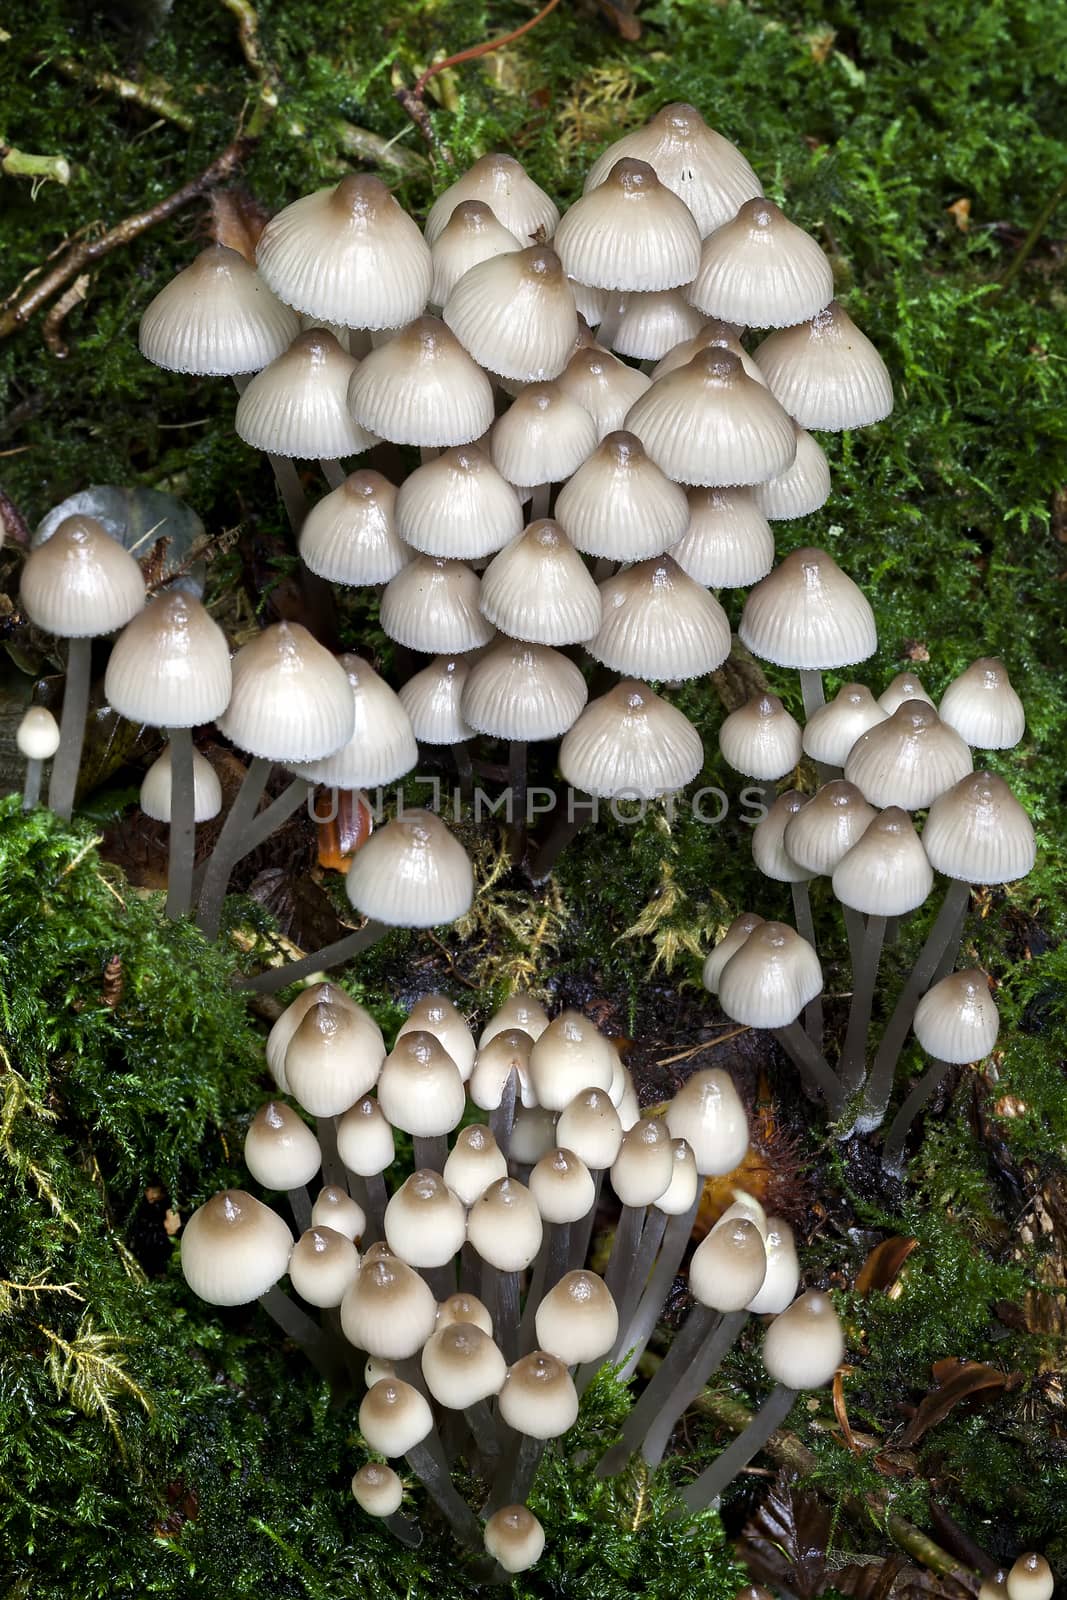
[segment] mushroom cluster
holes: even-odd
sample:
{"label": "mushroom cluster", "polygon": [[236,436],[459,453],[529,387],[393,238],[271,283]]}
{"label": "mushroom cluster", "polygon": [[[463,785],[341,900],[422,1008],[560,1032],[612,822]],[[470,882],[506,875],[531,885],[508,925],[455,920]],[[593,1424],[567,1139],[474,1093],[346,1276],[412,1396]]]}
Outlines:
{"label": "mushroom cluster", "polygon": [[[333,1382],[360,1386],[359,1432],[373,1456],[352,1479],[355,1500],[409,1545],[421,1539],[418,1523],[401,1509],[405,1488],[392,1462],[403,1460],[464,1543],[513,1573],[537,1561],[545,1535],[525,1503],[542,1454],[576,1422],[581,1393],[605,1360],[628,1377],[648,1343],[689,1243],[705,1177],[732,1174],[749,1149],[748,1118],[732,1080],[723,1070],[697,1071],[659,1115],[641,1115],[632,1080],[613,1042],[578,1010],[549,1017],[536,999],[516,993],[488,1021],[476,1041],[466,1018],[439,993],[414,1004],[389,1051],[374,1019],[337,986],[319,983],[303,991],[273,1025],[265,1056],[278,1093],[251,1120],[243,1151],[250,1177],[266,1191],[285,1193],[296,1236],[285,1216],[245,1191],[224,1191],[197,1210],[183,1229],[181,1267],[193,1292],[217,1306],[259,1302]],[[724,1358],[750,1315],[769,1316],[762,1359],[777,1386],[751,1425],[685,1494],[685,1509],[711,1504],[787,1413],[798,1391],[828,1384],[843,1356],[843,1335],[828,1295],[799,1292],[800,1267],[791,1227],[738,1189],[734,1201],[694,1252],[688,1270],[694,1305],[667,1358],[597,1468],[602,1477],[621,1471],[635,1450],[656,1466],[680,1415]],[[604,1275],[585,1265],[606,1176],[621,1211]],[[459,1458],[483,1493],[474,1508],[461,1497],[446,1464]],[[401,1182],[395,1173],[396,1132],[411,1138],[413,1170]]]}
{"label": "mushroom cluster", "polygon": [[[744,912],[704,962],[704,984],[732,1020],[774,1031],[809,1086],[848,1133],[880,1128],[892,1096],[895,1068],[910,1028],[930,1061],[887,1133],[882,1156],[888,1169],[899,1172],[907,1129],[951,1067],[988,1056],[997,1038],[998,1016],[986,974],[975,968],[954,972],[972,885],[1006,885],[1029,874],[1037,851],[1032,823],[1005,780],[990,770],[974,770],[973,752],[1009,749],[1022,739],[1026,717],[1002,662],[984,657],[950,682],[937,709],[915,673],[900,673],[877,698],[864,683],[847,682],[800,727],[774,695],[757,696],[723,722],[719,745],[731,768],[766,784],[767,808],[751,834],[753,861],[764,877],[790,885],[796,927]],[[750,594],[742,620],[741,634],[755,654],[781,661],[782,620],[797,603],[817,611],[826,656],[863,623],[862,599],[823,551],[803,550],[788,558]],[[808,885],[820,876],[829,879],[833,899],[840,907],[851,956],[852,984],[847,1030],[833,1065],[824,1052],[821,971]],[[944,898],[926,940],[893,1006],[869,1065],[868,1044],[880,959],[887,931],[925,904],[937,872],[946,879]],[[774,791],[774,781],[794,772],[803,752],[815,763],[820,784],[813,794]]]}

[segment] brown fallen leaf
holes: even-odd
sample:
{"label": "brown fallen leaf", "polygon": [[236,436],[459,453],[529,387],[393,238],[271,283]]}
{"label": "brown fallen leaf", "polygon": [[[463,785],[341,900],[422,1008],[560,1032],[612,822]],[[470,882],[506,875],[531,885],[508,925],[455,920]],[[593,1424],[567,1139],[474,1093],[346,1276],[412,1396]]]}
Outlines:
{"label": "brown fallen leaf", "polygon": [[946,207],[946,211],[953,219],[958,230],[964,233],[969,232],[971,221],[971,211],[972,201],[966,197],[962,197]]}
{"label": "brown fallen leaf", "polygon": [[830,1513],[815,1496],[799,1489],[796,1476],[783,1470],[776,1478],[766,1498],[742,1531],[737,1552],[756,1580],[788,1590],[800,1600],[811,1600],[831,1584],[827,1574],[827,1557],[831,1526]]}
{"label": "brown fallen leaf", "polygon": [[903,1449],[915,1445],[935,1426],[946,1418],[957,1405],[968,1400],[986,1401],[1015,1388],[1022,1380],[1022,1373],[1005,1373],[983,1363],[962,1359],[947,1358],[934,1363],[932,1369],[935,1386],[921,1401],[898,1443]]}
{"label": "brown fallen leaf", "polygon": [[895,1236],[880,1242],[870,1253],[856,1277],[855,1292],[863,1297],[877,1291],[888,1291],[895,1283],[905,1262],[917,1246],[918,1240],[912,1237]]}

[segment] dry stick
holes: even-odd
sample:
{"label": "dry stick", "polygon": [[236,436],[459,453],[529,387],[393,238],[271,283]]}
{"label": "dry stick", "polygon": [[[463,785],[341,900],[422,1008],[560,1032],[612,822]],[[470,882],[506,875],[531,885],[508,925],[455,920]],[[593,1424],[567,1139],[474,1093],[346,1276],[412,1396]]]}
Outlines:
{"label": "dry stick", "polygon": [[718,1323],[718,1313],[702,1304],[695,1304],[682,1328],[673,1340],[667,1355],[627,1418],[618,1441],[603,1455],[596,1468],[596,1477],[603,1478],[613,1476],[622,1470],[632,1453],[639,1448],[648,1430],[678,1381],[686,1372],[711,1328]]}
{"label": "dry stick", "polygon": [[636,1309],[625,1328],[621,1328],[619,1337],[609,1359],[617,1362],[627,1356],[619,1375],[620,1382],[629,1377],[636,1368],[658,1321],[660,1312],[673,1283],[691,1237],[703,1187],[702,1182],[698,1187],[698,1195],[687,1212],[670,1218],[658,1259]]}
{"label": "dry stick", "polygon": [[970,886],[958,880],[951,880],[939,913],[898,999],[875,1056],[856,1126],[857,1132],[869,1132],[879,1127],[883,1121],[892,1091],[895,1068],[912,1022],[918,1001],[926,991],[935,972],[950,955],[954,962],[969,902]]}
{"label": "dry stick", "polygon": [[[790,884],[797,932],[816,950],[816,945],[808,882],[804,880]],[[823,1007],[820,993],[805,1008],[805,1030],[816,1049],[821,1049],[823,1041]]]}
{"label": "dry stick", "polygon": [[845,1094],[853,1094],[861,1088],[864,1080],[865,1050],[886,924],[885,916],[869,915],[858,968],[853,975],[853,993],[839,1073]]}
{"label": "dry stick", "polygon": [[197,924],[208,940],[217,938],[226,891],[232,867],[238,856],[245,832],[254,817],[271,771],[272,761],[258,756],[252,759],[240,789],[223,826],[205,870],[197,914]]}
{"label": "dry stick", "polygon": [[191,132],[194,126],[194,117],[163,92],[104,70],[88,66],[72,58],[42,54],[37,58],[45,65],[73,82],[90,85],[102,92],[111,94],[123,101],[134,103],[187,132]]}
{"label": "dry stick", "polygon": [[928,1101],[951,1070],[950,1064],[934,1059],[925,1072],[917,1081],[902,1104],[888,1130],[882,1152],[882,1165],[886,1171],[897,1177],[903,1176],[904,1150],[908,1131],[921,1109]]}
{"label": "dry stick", "polygon": [[439,62],[431,64],[415,82],[413,94],[421,102],[426,85],[434,76],[457,65],[495,51],[516,41],[545,19],[558,6],[559,0],[548,0],[548,4],[532,18],[518,28],[503,36],[479,44],[452,55]]}
{"label": "dry stick", "polygon": [[642,1458],[653,1471],[661,1462],[677,1421],[702,1392],[710,1377],[716,1372],[736,1341],[747,1320],[748,1313],[742,1310],[722,1315],[709,1331],[688,1368],[663,1404],[648,1430],[641,1446]]}
{"label": "dry stick", "polygon": [[832,1117],[837,1118],[844,1108],[845,1095],[840,1081],[821,1053],[817,1051],[802,1028],[795,1021],[784,1027],[772,1030],[804,1078],[820,1092]]}
{"label": "dry stick", "polygon": [[171,810],[166,915],[174,920],[185,916],[191,908],[195,847],[195,799],[192,730],[188,727],[170,729],[171,773]]}
{"label": "dry stick", "polygon": [[53,761],[49,790],[49,806],[59,819],[69,821],[72,813],[83,746],[91,676],[91,638],[77,638],[68,640],[68,656],[60,728],[60,743]]}
{"label": "dry stick", "polygon": [[724,1490],[738,1473],[750,1462],[788,1415],[797,1397],[797,1391],[778,1384],[746,1428],[684,1492],[681,1497],[684,1507],[691,1512],[702,1511],[718,1500]]}
{"label": "dry stick", "polygon": [[362,928],[327,946],[294,962],[288,962],[277,968],[271,968],[251,979],[239,981],[235,986],[238,990],[271,993],[286,987],[312,973],[339,965],[380,940],[388,931],[386,925],[369,920]]}

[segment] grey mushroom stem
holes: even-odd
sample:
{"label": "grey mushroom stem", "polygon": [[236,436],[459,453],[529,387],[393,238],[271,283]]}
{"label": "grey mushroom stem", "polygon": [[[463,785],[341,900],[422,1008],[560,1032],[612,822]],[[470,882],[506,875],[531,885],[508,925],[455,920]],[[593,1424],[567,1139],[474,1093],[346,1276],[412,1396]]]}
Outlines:
{"label": "grey mushroom stem", "polygon": [[521,1320],[519,1334],[519,1355],[526,1355],[536,1348],[536,1312],[542,1300],[569,1268],[571,1224],[549,1222],[545,1224],[542,1244],[534,1264]]}
{"label": "grey mushroom stem", "polygon": [[344,468],[339,461],[327,459],[320,459],[319,464],[322,473],[331,489],[335,489],[342,486],[347,476]]}
{"label": "grey mushroom stem", "polygon": [[427,1136],[413,1135],[413,1152],[416,1170],[427,1169],[438,1174],[442,1174],[448,1155],[448,1140],[445,1134]]}
{"label": "grey mushroom stem", "polygon": [[951,1069],[950,1064],[934,1059],[916,1082],[900,1107],[888,1130],[882,1152],[882,1163],[885,1170],[895,1176],[902,1176],[906,1138],[911,1126],[922,1109],[934,1094]]}
{"label": "grey mushroom stem", "polygon": [[548,517],[550,508],[552,486],[549,482],[534,487],[529,504],[529,520],[533,522]]}
{"label": "grey mushroom stem", "polygon": [[287,1191],[287,1195],[297,1231],[300,1235],[312,1226],[312,1220],[311,1215],[312,1209],[306,1186],[299,1186]]}
{"label": "grey mushroom stem", "polygon": [[233,866],[240,856],[246,831],[255,814],[270,774],[272,763],[264,757],[253,757],[237,796],[228,814],[205,870],[198,907],[197,924],[207,939],[214,940],[218,934],[226,891]]}
{"label": "grey mushroom stem", "polygon": [[[804,880],[790,884],[797,932],[816,950],[816,944],[808,881]],[[821,995],[814,998],[805,1009],[804,1018],[805,1030],[815,1047],[821,1050],[823,1038],[823,1011]]]}
{"label": "grey mushroom stem", "polygon": [[67,668],[60,725],[60,742],[53,762],[49,790],[49,806],[61,820],[69,821],[72,813],[83,747],[91,677],[91,638],[73,638],[68,641]]}
{"label": "grey mushroom stem", "polygon": [[618,1375],[622,1382],[633,1373],[650,1339],[689,1243],[703,1188],[702,1182],[698,1187],[698,1195],[687,1212],[670,1218],[656,1263],[634,1311],[625,1328],[620,1324],[620,1334],[609,1359],[617,1362],[626,1357],[625,1364]]}
{"label": "grey mushroom stem", "polygon": [[27,759],[23,791],[22,810],[29,811],[36,807],[39,801],[42,782],[44,762],[37,758]]}
{"label": "grey mushroom stem", "polygon": [[409,1548],[416,1549],[420,1546],[423,1540],[423,1534],[419,1525],[399,1512],[394,1512],[389,1516],[382,1519],[383,1524],[398,1541]]}
{"label": "grey mushroom stem", "polygon": [[837,1118],[844,1109],[845,1095],[841,1082],[824,1057],[814,1046],[797,1021],[772,1031],[791,1058],[804,1079],[821,1094],[832,1117]]}
{"label": "grey mushroom stem", "polygon": [[825,698],[822,674],[821,670],[807,669],[799,669],[799,673],[805,720],[809,720],[819,708],[825,704]]}
{"label": "grey mushroom stem", "polygon": [[481,1298],[492,1316],[494,1335],[508,1365],[512,1365],[518,1358],[518,1340],[520,1321],[520,1293],[518,1272],[501,1271],[483,1261]]}
{"label": "grey mushroom stem", "polygon": [[527,831],[527,779],[528,745],[526,741],[511,741],[509,748],[509,773],[508,838],[510,858],[513,864],[520,865],[525,855]]}
{"label": "grey mushroom stem", "polygon": [[169,853],[166,915],[176,920],[187,914],[191,907],[195,848],[195,799],[192,730],[188,728],[170,729],[171,779],[171,818],[169,828]]}
{"label": "grey mushroom stem", "polygon": [[574,808],[575,814],[568,816],[566,806],[556,806],[560,814],[530,866],[529,875],[534,884],[539,884],[548,878],[556,861],[567,846],[585,824],[587,816],[582,814],[578,807]]}
{"label": "grey mushroom stem", "polygon": [[321,1326],[310,1317],[275,1284],[258,1298],[258,1303],[277,1325],[304,1353],[317,1371],[333,1385],[341,1385],[344,1380],[344,1373]]}
{"label": "grey mushroom stem", "polygon": [[[244,858],[258,848],[293,815],[306,800],[313,787],[303,779],[296,778],[269,805],[257,813],[240,840],[239,852],[231,859],[230,872]],[[207,867],[201,869],[193,876],[193,893],[200,893]]]}
{"label": "grey mushroom stem", "polygon": [[868,919],[858,967],[853,973],[853,992],[845,1041],[842,1052],[839,1075],[846,1094],[855,1093],[863,1084],[865,1072],[865,1050],[886,925],[885,916],[870,915]]}
{"label": "grey mushroom stem", "polygon": [[324,1185],[336,1186],[348,1192],[348,1174],[339,1155],[337,1141],[337,1118],[333,1116],[321,1116],[316,1119],[316,1131],[322,1155],[322,1181]]}
{"label": "grey mushroom stem", "polygon": [[646,1214],[646,1208],[623,1204],[614,1236],[611,1253],[604,1276],[605,1285],[618,1305],[627,1285],[629,1270],[636,1254]]}
{"label": "grey mushroom stem", "polygon": [[469,799],[473,792],[474,782],[474,776],[472,760],[468,741],[460,741],[452,746],[453,759],[459,784],[461,798]]}
{"label": "grey mushroom stem", "polygon": [[582,1268],[588,1255],[590,1242],[595,1224],[604,1178],[604,1169],[591,1169],[594,1180],[594,1197],[588,1213],[580,1222],[572,1225],[570,1241],[570,1268],[574,1270]]}
{"label": "grey mushroom stem", "polygon": [[715,1503],[732,1480],[753,1458],[787,1417],[797,1397],[797,1391],[778,1384],[748,1426],[683,1493],[681,1499],[687,1512],[700,1512]]}
{"label": "grey mushroom stem", "polygon": [[487,1401],[483,1399],[475,1402],[464,1409],[463,1414],[479,1454],[490,1462],[495,1462],[500,1456],[500,1445],[497,1428]]}
{"label": "grey mushroom stem", "polygon": [[692,1308],[684,1325],[675,1337],[665,1358],[626,1420],[618,1441],[603,1455],[596,1468],[596,1477],[603,1478],[614,1476],[625,1466],[632,1453],[640,1447],[661,1409],[669,1400],[679,1382],[683,1380],[709,1332],[718,1324],[718,1313],[708,1307],[697,1304]]}
{"label": "grey mushroom stem", "polygon": [[666,1398],[645,1436],[641,1449],[643,1460],[654,1470],[662,1460],[675,1426],[688,1407],[698,1399],[709,1379],[718,1369],[738,1338],[747,1320],[748,1313],[742,1310],[721,1315],[709,1329],[686,1372],[682,1374],[671,1393]]}
{"label": "grey mushroom stem", "polygon": [[508,1158],[511,1136],[514,1123],[519,1087],[518,1074],[513,1068],[503,1089],[500,1101],[490,1112],[489,1124],[491,1133],[504,1157]]}
{"label": "grey mushroom stem", "polygon": [[453,1485],[443,1462],[423,1442],[412,1447],[406,1454],[406,1460],[452,1528],[455,1535],[461,1543],[473,1549],[481,1549],[482,1543],[480,1525],[472,1512]]}
{"label": "grey mushroom stem", "polygon": [[369,920],[363,927],[342,939],[294,962],[290,962],[276,968],[271,968],[251,979],[240,982],[235,985],[238,990],[271,993],[284,988],[310,974],[337,966],[379,941],[389,930],[386,925]]}

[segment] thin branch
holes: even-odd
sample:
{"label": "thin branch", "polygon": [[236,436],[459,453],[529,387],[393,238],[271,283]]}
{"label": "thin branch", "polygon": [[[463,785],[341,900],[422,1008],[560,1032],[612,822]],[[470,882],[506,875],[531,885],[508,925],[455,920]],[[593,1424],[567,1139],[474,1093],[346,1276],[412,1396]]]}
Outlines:
{"label": "thin branch", "polygon": [[519,27],[506,35],[483,42],[430,65],[416,81],[413,92],[421,101],[427,83],[436,75],[461,63],[482,57],[514,42],[534,28],[556,9],[560,0],[548,0],[547,4],[535,16]]}
{"label": "thin branch", "polygon": [[238,40],[247,65],[255,77],[260,80],[262,97],[273,109],[278,103],[279,76],[276,69],[262,50],[259,34],[259,16],[250,0],[221,0],[221,4],[236,18],[238,26]]}
{"label": "thin branch", "polygon": [[61,360],[66,359],[69,350],[61,335],[62,324],[73,309],[87,298],[91,277],[89,273],[79,275],[71,287],[66,290],[53,305],[47,314],[42,325],[42,339],[52,355]]}
{"label": "thin branch", "polygon": [[0,172],[9,177],[24,177],[32,179],[35,185],[45,181],[54,181],[64,186],[69,183],[71,172],[70,163],[64,155],[44,155],[25,152],[8,145],[0,139]]}
{"label": "thin branch", "polygon": [[999,288],[1002,293],[1014,282],[1042,236],[1045,228],[1060,204],[1067,196],[1067,174],[1065,174],[1042,210],[1020,246],[999,279]]}
{"label": "thin branch", "polygon": [[187,132],[193,129],[195,120],[191,114],[171,99],[168,93],[122,77],[108,71],[90,67],[72,58],[44,56],[40,60],[73,82],[90,85],[121,100],[136,104]]}

